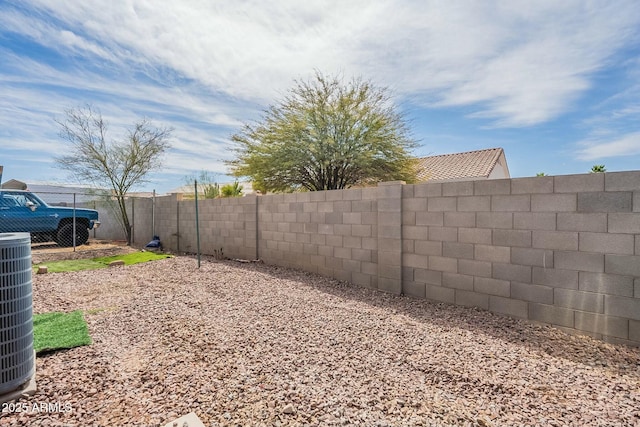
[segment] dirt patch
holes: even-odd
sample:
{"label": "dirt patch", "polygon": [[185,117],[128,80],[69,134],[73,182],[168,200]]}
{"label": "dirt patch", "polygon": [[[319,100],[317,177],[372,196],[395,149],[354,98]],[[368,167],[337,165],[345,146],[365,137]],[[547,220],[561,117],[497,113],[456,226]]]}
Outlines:
{"label": "dirt patch", "polygon": [[41,243],[32,245],[32,264],[38,264],[53,261],[80,259],[85,259],[131,253],[140,250],[127,246],[125,242],[91,239],[84,245],[77,246],[76,248],[70,247],[61,247],[54,243]]}

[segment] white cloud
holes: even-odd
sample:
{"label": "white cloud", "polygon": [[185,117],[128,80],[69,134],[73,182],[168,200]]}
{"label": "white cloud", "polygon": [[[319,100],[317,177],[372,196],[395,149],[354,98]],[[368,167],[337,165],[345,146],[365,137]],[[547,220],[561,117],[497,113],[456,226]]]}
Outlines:
{"label": "white cloud", "polygon": [[96,3],[77,0],[32,0],[33,4],[65,24],[66,29],[40,24],[40,38],[53,33],[62,50],[71,47],[91,51],[96,44],[123,62],[143,64],[151,68],[163,66],[204,84],[212,90],[243,99],[267,104],[290,86],[294,78],[307,77],[313,68],[330,72],[343,71],[346,75],[363,74],[427,106],[476,106],[475,116],[490,119],[503,126],[525,126],[544,122],[565,112],[579,95],[590,86],[590,76],[606,64],[607,60],[635,34],[640,23],[636,2],[539,1],[526,3],[498,2],[469,3],[426,1],[371,2],[362,0],[345,2],[339,1],[216,2],[192,1],[146,3],[141,1],[109,2],[100,7]]}
{"label": "white cloud", "polygon": [[582,141],[578,145],[582,147],[577,152],[577,159],[587,161],[613,157],[640,155],[640,132],[632,133],[606,140],[607,139]]}

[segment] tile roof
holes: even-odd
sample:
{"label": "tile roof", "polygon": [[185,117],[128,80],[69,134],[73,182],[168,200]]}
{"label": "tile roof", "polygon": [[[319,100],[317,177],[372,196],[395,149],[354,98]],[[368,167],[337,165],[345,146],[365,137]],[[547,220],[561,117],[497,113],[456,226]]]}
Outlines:
{"label": "tile roof", "polygon": [[435,180],[442,180],[472,178],[487,178],[490,174],[503,153],[503,148],[494,148],[489,149],[458,153],[441,155],[418,158],[418,181]]}

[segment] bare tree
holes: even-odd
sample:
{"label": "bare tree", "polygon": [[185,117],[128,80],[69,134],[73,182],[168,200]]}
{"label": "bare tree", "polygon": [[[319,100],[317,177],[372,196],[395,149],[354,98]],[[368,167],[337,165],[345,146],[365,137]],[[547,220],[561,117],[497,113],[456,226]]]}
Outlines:
{"label": "bare tree", "polygon": [[132,235],[131,225],[125,203],[127,193],[136,185],[145,182],[147,174],[161,165],[161,156],[170,146],[168,140],[172,132],[171,128],[157,128],[146,118],[135,123],[128,131],[126,137],[119,141],[107,140],[107,125],[99,111],[90,106],[86,107],[66,110],[66,120],[56,121],[60,126],[60,137],[69,142],[68,154],[56,158],[57,164],[63,169],[70,171],[75,178],[81,182],[89,183],[99,188],[110,188],[116,201],[122,225],[127,239],[127,243],[131,245]]}

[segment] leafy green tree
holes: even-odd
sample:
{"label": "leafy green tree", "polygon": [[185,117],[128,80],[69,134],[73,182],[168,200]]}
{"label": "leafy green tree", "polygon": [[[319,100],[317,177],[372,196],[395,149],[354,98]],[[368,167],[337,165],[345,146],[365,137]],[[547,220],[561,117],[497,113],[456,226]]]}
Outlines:
{"label": "leafy green tree", "polygon": [[238,197],[242,196],[243,187],[240,185],[238,181],[236,181],[232,184],[227,184],[220,188],[220,192],[222,197]]}
{"label": "leafy green tree", "polygon": [[590,173],[602,173],[606,172],[606,170],[605,165],[595,165],[591,168]]}
{"label": "leafy green tree", "polygon": [[537,173],[536,176],[539,177],[547,176],[545,172],[539,172],[541,173]]}
{"label": "leafy green tree", "polygon": [[240,132],[231,137],[235,144],[236,160],[228,162],[233,174],[250,178],[257,190],[281,192],[303,190],[315,191],[370,185],[383,181],[402,180],[413,183],[416,179],[415,161],[409,153],[416,145],[410,137],[408,128],[402,115],[395,111],[386,90],[361,79],[354,79],[345,84],[341,78],[325,76],[317,72],[314,78],[306,82],[298,81],[294,87],[280,103],[269,108],[260,123],[253,125],[246,124]]}
{"label": "leafy green tree", "polygon": [[80,182],[92,184],[98,188],[110,188],[115,199],[119,213],[119,219],[125,233],[128,244],[131,244],[132,230],[126,206],[126,197],[131,188],[146,181],[147,175],[161,165],[161,157],[170,146],[168,140],[172,132],[171,128],[156,128],[146,119],[137,121],[122,140],[116,141],[107,139],[107,124],[102,117],[101,113],[90,106],[67,110],[65,120],[57,121],[60,126],[60,137],[70,143],[66,150],[66,154],[55,159],[58,166],[70,172]]}

